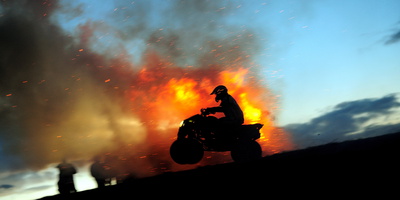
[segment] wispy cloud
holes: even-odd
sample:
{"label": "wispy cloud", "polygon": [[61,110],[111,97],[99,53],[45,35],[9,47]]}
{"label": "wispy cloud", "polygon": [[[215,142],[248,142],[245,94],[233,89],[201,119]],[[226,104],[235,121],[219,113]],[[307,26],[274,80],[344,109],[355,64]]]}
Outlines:
{"label": "wispy cloud", "polygon": [[399,42],[400,42],[400,30],[397,31],[389,36],[385,43],[387,45],[393,44]]}
{"label": "wispy cloud", "polygon": [[0,189],[9,189],[14,187],[14,185],[6,184],[2,184],[4,185],[0,185]]}
{"label": "wispy cloud", "polygon": [[394,116],[399,113],[400,103],[398,100],[398,94],[391,94],[380,98],[364,99],[340,103],[333,108],[333,110],[313,119],[306,123],[300,124],[291,124],[286,126],[285,129],[291,133],[294,141],[298,148],[305,148],[305,147],[318,145],[326,143],[373,136],[400,131],[400,124],[398,120],[389,120],[391,116]]}

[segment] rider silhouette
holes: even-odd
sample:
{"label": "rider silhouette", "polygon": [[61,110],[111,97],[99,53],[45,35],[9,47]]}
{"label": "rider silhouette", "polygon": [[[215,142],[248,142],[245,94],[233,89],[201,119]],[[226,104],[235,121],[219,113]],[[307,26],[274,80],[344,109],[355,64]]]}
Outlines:
{"label": "rider silhouette", "polygon": [[216,94],[215,98],[216,102],[222,101],[218,107],[213,107],[205,109],[205,112],[214,114],[216,112],[223,112],[225,116],[219,119],[219,125],[224,127],[229,126],[231,127],[238,126],[244,123],[244,118],[243,113],[240,107],[232,96],[228,94],[228,89],[223,85],[219,85],[214,89],[210,95]]}

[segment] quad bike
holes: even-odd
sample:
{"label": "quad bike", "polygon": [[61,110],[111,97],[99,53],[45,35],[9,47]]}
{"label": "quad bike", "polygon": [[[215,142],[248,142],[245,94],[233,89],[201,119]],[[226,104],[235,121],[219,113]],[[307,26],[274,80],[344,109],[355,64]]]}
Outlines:
{"label": "quad bike", "polygon": [[199,162],[202,158],[204,154],[204,151],[230,151],[232,159],[235,161],[245,161],[261,157],[262,151],[261,147],[256,140],[261,137],[259,131],[263,126],[263,124],[255,124],[232,126],[227,127],[219,125],[219,119],[213,116],[210,116],[206,109],[201,109],[201,113],[188,118],[182,122],[177,135],[177,140],[173,142],[170,148],[170,156],[177,164],[194,164]]}

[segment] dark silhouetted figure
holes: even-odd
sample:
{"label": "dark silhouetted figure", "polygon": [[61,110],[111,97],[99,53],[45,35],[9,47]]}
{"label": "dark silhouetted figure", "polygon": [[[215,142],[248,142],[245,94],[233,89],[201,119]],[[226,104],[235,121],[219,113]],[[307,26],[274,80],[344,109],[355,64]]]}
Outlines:
{"label": "dark silhouetted figure", "polygon": [[59,176],[58,186],[60,194],[68,194],[76,192],[76,191],[73,179],[73,175],[77,172],[75,168],[72,164],[67,163],[65,159],[64,158],[63,162],[58,165],[57,165],[56,169],[57,167],[60,171]]}
{"label": "dark silhouetted figure", "polygon": [[216,94],[215,101],[217,102],[221,101],[220,106],[216,107],[207,108],[206,111],[208,113],[223,112],[225,116],[225,117],[220,118],[219,121],[220,126],[227,127],[225,126],[235,127],[240,125],[244,123],[244,118],[243,113],[240,107],[232,96],[228,94],[228,90],[225,86],[221,85],[219,85],[214,89],[210,95]]}
{"label": "dark silhouetted figure", "polygon": [[106,154],[105,158],[104,159],[104,166],[106,178],[105,181],[105,185],[108,186],[112,185],[114,179],[115,181],[117,176],[118,170],[116,167],[116,163],[118,163],[118,157],[115,155],[110,154]]}
{"label": "dark silhouetted figure", "polygon": [[106,174],[106,170],[104,164],[105,163],[101,163],[100,159],[97,155],[94,159],[94,163],[91,165],[90,170],[91,174],[94,178],[95,179],[99,189],[105,186],[106,182],[106,178],[107,178]]}

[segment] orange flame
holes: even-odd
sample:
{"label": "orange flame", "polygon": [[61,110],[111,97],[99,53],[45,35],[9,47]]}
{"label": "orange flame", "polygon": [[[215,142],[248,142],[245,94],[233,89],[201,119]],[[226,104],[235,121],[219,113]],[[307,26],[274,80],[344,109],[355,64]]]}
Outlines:
{"label": "orange flame", "polygon": [[152,55],[148,62],[153,64],[146,65],[147,67],[138,72],[138,79],[130,93],[130,97],[133,103],[133,109],[136,114],[138,110],[141,118],[149,131],[148,136],[149,140],[162,142],[169,139],[169,142],[175,138],[179,124],[182,120],[192,115],[199,113],[200,108],[217,106],[219,104],[214,101],[214,97],[209,95],[215,86],[222,84],[228,87],[228,92],[237,100],[244,113],[245,123],[261,123],[265,125],[261,130],[261,137],[259,142],[263,148],[264,155],[281,152],[292,148],[290,140],[288,136],[285,132],[274,125],[271,113],[275,111],[273,108],[276,103],[268,89],[260,85],[249,69],[242,66],[234,68],[223,69],[219,66],[214,66],[207,68],[198,68],[192,67],[184,68],[176,66],[169,62],[163,62],[157,55]]}

